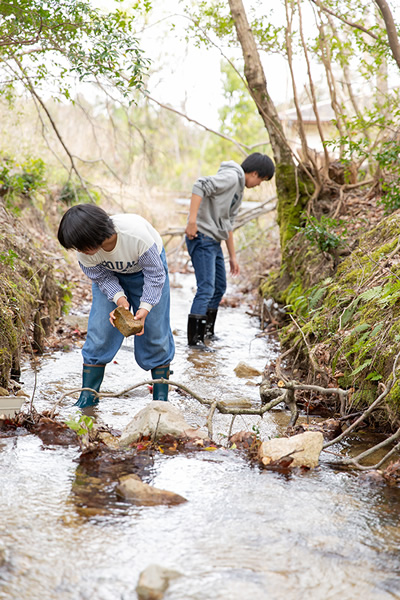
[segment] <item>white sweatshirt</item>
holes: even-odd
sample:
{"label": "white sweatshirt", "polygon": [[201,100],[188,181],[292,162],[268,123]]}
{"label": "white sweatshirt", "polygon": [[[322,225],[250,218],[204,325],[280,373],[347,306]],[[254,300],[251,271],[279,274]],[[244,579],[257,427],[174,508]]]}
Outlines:
{"label": "white sweatshirt", "polygon": [[159,302],[166,276],[164,267],[160,255],[163,248],[162,240],[159,234],[145,218],[135,214],[118,214],[110,217],[114,224],[117,235],[117,241],[114,249],[109,252],[102,249],[92,255],[77,252],[79,263],[84,273],[96,283],[109,300],[116,303],[119,298],[126,295],[114,273],[121,273],[125,274],[143,272],[144,280],[143,289],[139,308],[144,308],[150,311],[152,307]]}

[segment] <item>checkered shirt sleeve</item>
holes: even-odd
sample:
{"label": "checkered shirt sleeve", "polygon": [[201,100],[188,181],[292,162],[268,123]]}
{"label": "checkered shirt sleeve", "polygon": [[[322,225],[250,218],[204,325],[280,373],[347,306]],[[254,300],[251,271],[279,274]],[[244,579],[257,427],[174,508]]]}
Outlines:
{"label": "checkered shirt sleeve", "polygon": [[124,295],[126,294],[120,284],[118,279],[114,273],[101,265],[97,265],[93,267],[88,267],[79,262],[80,267],[85,275],[98,285],[100,290],[105,294],[109,301],[113,302],[113,299],[116,293],[120,292]]}
{"label": "checkered shirt sleeve", "polygon": [[[165,270],[156,244],[154,243],[150,248],[139,257],[138,264],[143,272],[144,280],[142,294],[140,302],[148,304],[152,306],[156,305],[160,300],[164,283],[166,278]],[[118,279],[114,273],[102,265],[97,265],[93,267],[88,267],[79,262],[79,264],[84,274],[99,286],[100,290],[105,294],[109,301],[113,302],[113,299],[117,293],[121,292],[126,295],[120,284]]]}
{"label": "checkered shirt sleeve", "polygon": [[142,292],[141,303],[146,303],[155,306],[160,300],[166,276],[165,269],[155,242],[148,250],[139,257],[138,263],[142,270],[144,277],[143,291]]}

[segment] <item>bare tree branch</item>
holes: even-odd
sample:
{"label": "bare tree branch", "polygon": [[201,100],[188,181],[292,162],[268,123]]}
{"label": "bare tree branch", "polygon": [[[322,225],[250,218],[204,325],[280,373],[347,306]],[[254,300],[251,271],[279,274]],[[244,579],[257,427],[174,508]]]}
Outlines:
{"label": "bare tree branch", "polygon": [[180,111],[162,103],[152,97],[146,92],[142,91],[142,94],[152,102],[156,103],[158,105],[162,108],[172,112],[199,126],[205,130],[218,136],[234,144],[243,155],[247,156],[248,153],[243,148],[249,149],[247,146],[224,134],[215,130],[209,128],[205,125],[201,123],[196,120],[189,117],[185,114]]}
{"label": "bare tree branch", "polygon": [[142,386],[158,383],[166,384],[181,389],[190,395],[202,405],[213,407],[215,403],[215,406],[221,414],[242,415],[257,415],[261,416],[272,408],[285,401],[286,393],[283,389],[282,394],[277,398],[259,408],[252,408],[232,406],[218,401],[205,399],[190,389],[186,386],[168,379],[161,378],[159,379],[142,381],[119,392],[115,393],[102,393],[90,388],[76,388],[63,393],[55,403],[50,414],[51,418],[53,418],[57,407],[65,397],[74,393],[84,391],[82,390],[93,392],[97,398],[113,398],[122,396],[135,389]]}
{"label": "bare tree branch", "polygon": [[[237,230],[239,228],[243,226],[250,221],[260,217],[261,216],[276,209],[276,201],[277,197],[273,196],[262,202],[261,204],[254,208],[251,208],[240,213],[239,214],[235,222],[233,230]],[[173,227],[161,232],[161,236],[172,236],[170,237],[185,235],[185,227]]]}
{"label": "bare tree branch", "polygon": [[22,74],[21,80],[25,79],[26,83],[26,86],[34,99],[39,103],[46,115],[57,137],[70,160],[71,168],[75,173],[80,181],[82,186],[85,190],[89,197],[94,203],[94,199],[80,173],[76,166],[74,158],[64,141],[59,130],[43,100],[36,91],[33,84],[24,69],[21,63],[14,57],[16,63]]}
{"label": "bare tree branch", "polygon": [[314,113],[316,118],[317,126],[323,148],[325,159],[324,168],[326,177],[328,176],[329,154],[326,145],[318,108],[315,88],[311,70],[311,62],[309,58],[307,44],[304,37],[303,22],[301,4],[300,0],[297,0],[298,8],[300,31],[300,36],[305,58],[306,60],[310,91]]}
{"label": "bare tree branch", "polygon": [[376,469],[387,460],[388,456],[393,454],[395,449],[400,445],[398,444],[387,454],[386,454],[384,458],[380,460],[378,464],[373,466],[363,466],[359,464],[360,460],[363,460],[377,451],[391,444],[395,441],[399,439],[400,435],[400,427],[393,435],[363,452],[358,455],[354,457],[347,458],[343,458],[341,462],[346,465],[354,465],[358,468],[364,470]]}
{"label": "bare tree branch", "polygon": [[310,0],[315,4],[323,11],[333,16],[353,28],[359,29],[370,36],[378,41],[379,37],[360,24],[351,22],[347,20],[342,16],[337,14],[329,9],[320,2],[320,0]]}

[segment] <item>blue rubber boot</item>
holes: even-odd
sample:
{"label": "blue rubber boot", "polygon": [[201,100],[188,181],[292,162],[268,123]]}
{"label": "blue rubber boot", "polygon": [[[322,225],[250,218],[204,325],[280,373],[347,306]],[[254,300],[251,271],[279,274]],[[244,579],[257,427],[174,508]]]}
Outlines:
{"label": "blue rubber boot", "polygon": [[[104,377],[105,367],[104,365],[89,365],[83,364],[82,381],[82,387],[90,388],[98,392]],[[99,398],[89,391],[82,391],[78,400],[74,405],[82,409],[99,403]]]}
{"label": "blue rubber boot", "polygon": [[[154,383],[153,386],[153,400],[162,401],[168,401],[168,384],[160,383]],[[152,379],[159,379],[163,378],[165,379],[169,379],[170,371],[170,365],[163,365],[155,368],[151,370]]]}

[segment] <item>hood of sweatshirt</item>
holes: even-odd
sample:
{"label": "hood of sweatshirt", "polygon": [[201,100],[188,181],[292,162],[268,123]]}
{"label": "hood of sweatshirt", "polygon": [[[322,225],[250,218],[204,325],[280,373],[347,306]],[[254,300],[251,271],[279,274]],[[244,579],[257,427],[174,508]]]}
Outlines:
{"label": "hood of sweatshirt", "polygon": [[216,175],[199,177],[195,183],[192,192],[202,197],[202,201],[200,205],[197,217],[197,222],[198,230],[208,236],[220,241],[228,239],[229,233],[233,228],[234,221],[239,210],[242,201],[245,184],[245,175],[241,166],[234,161],[226,161],[221,164]]}
{"label": "hood of sweatshirt", "polygon": [[231,170],[233,169],[237,174],[240,182],[242,182],[244,189],[245,180],[245,176],[244,172],[242,168],[239,164],[232,160],[228,161],[226,161],[222,162],[219,168],[218,172],[223,172],[227,169]]}

